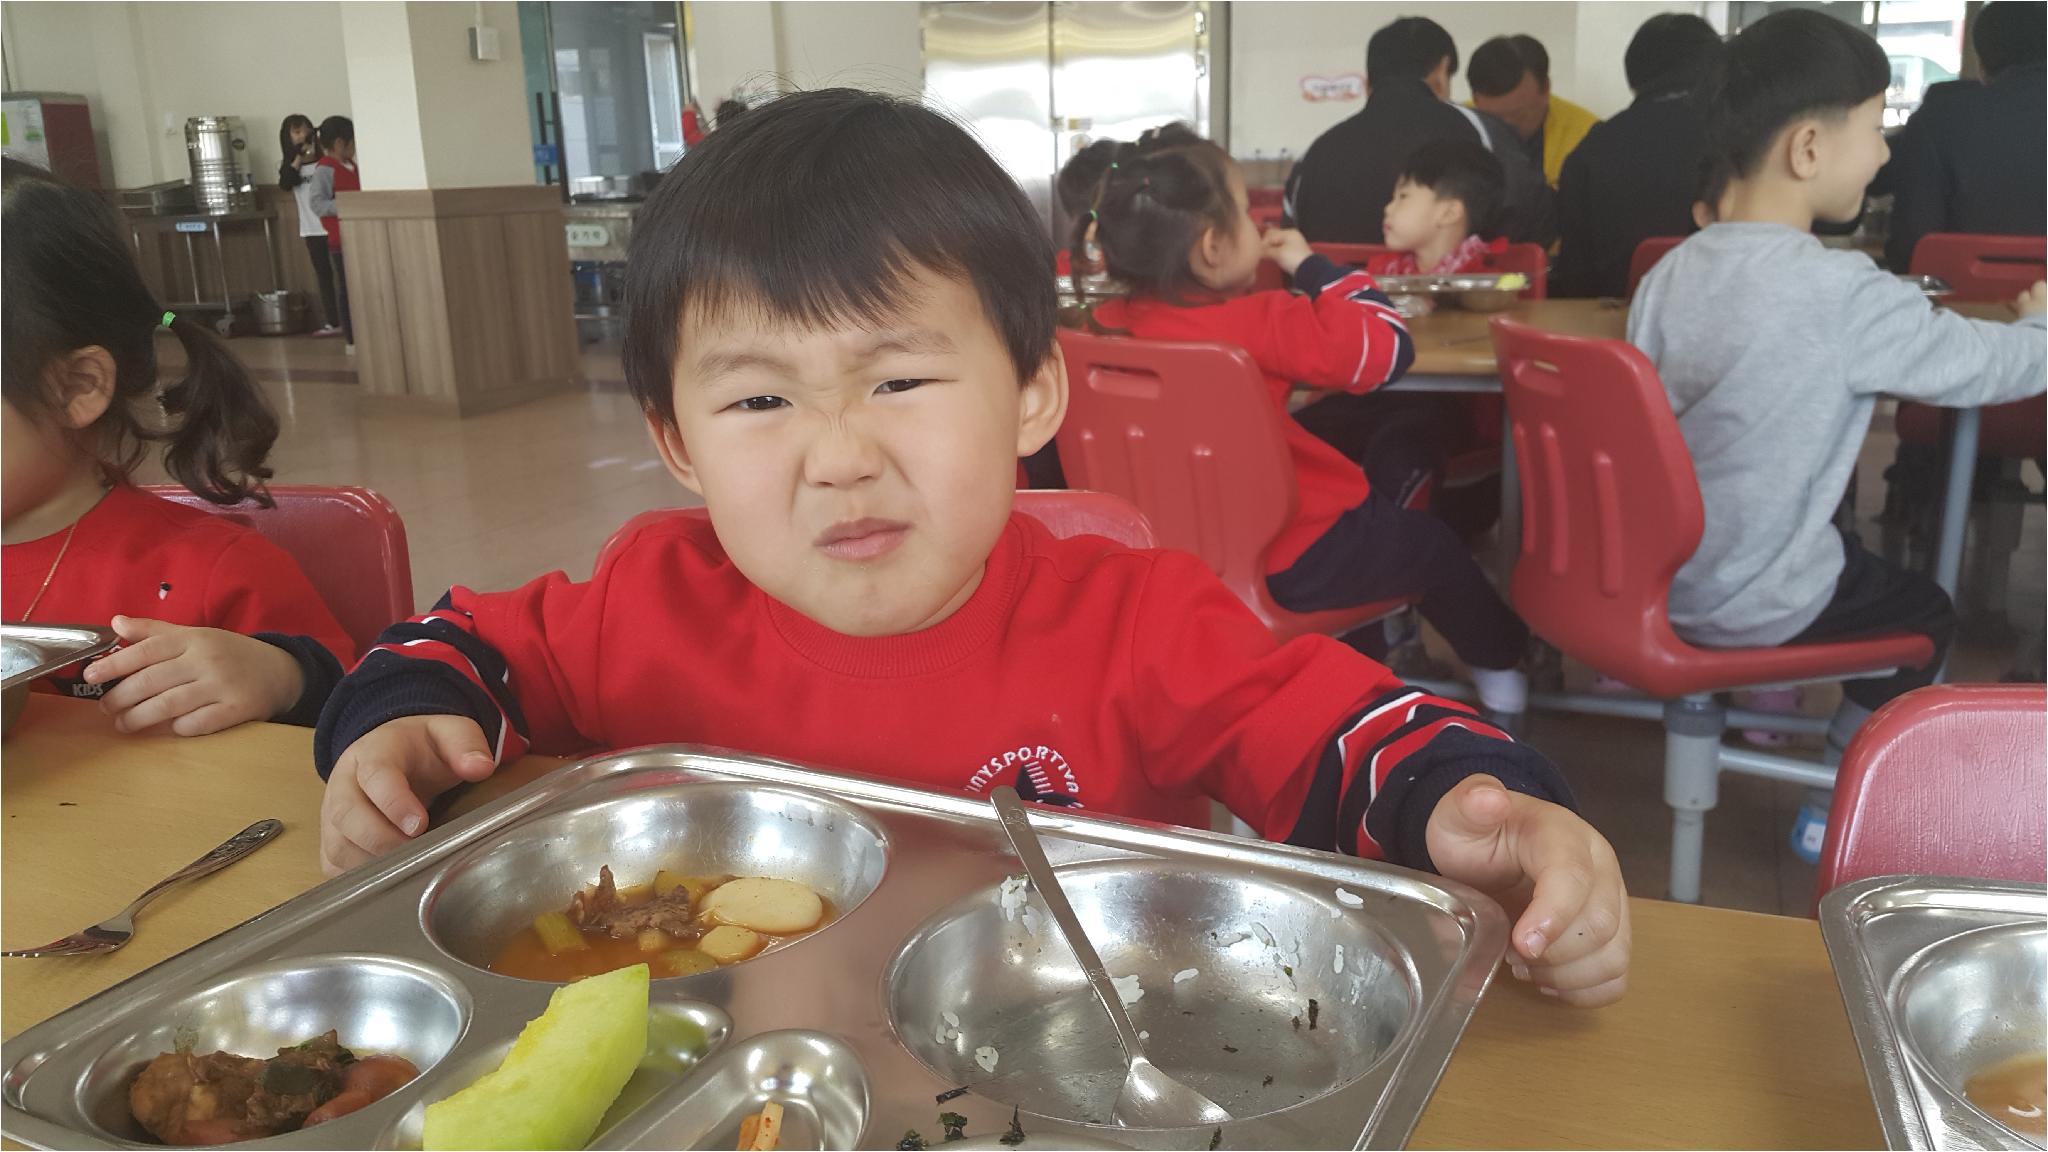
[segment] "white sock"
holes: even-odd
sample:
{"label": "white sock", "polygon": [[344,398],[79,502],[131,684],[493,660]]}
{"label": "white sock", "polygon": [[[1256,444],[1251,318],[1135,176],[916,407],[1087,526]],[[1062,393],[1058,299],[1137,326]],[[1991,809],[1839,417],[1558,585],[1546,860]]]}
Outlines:
{"label": "white sock", "polygon": [[1475,667],[1468,669],[1482,706],[1487,710],[1516,715],[1526,711],[1528,696],[1528,678],[1519,668],[1499,669],[1485,669]]}
{"label": "white sock", "polygon": [[1840,703],[1830,722],[1823,762],[1828,767],[1838,767],[1844,751],[1862,725],[1871,715],[1872,711],[1844,698]]}

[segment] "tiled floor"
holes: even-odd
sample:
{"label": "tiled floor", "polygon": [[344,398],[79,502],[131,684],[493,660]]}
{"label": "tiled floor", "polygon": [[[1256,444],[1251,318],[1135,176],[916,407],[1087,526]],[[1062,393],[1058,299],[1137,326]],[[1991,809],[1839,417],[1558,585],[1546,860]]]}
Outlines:
{"label": "tiled floor", "polygon": [[[417,597],[425,606],[456,581],[484,589],[510,586],[557,568],[586,577],[599,546],[626,518],[644,509],[696,502],[663,471],[652,450],[639,410],[625,393],[615,353],[595,348],[584,355],[585,388],[547,400],[468,420],[364,414],[349,359],[335,340],[243,338],[233,347],[260,376],[285,421],[272,461],[279,482],[365,485],[391,498],[407,522]],[[1648,722],[1541,713],[1530,718],[1525,736],[1564,766],[1587,816],[1616,845],[1632,893],[1661,896],[1668,862],[1669,817],[1661,796],[1662,731]],[[1811,907],[1815,871],[1793,858],[1786,841],[1801,789],[1744,776],[1723,775],[1719,806],[1708,819],[1705,901],[1724,906],[1803,916]],[[2012,561],[2006,625],[1980,623],[1968,631],[1952,662],[1953,679],[1995,680],[2012,660],[2018,634],[2042,629],[2044,614],[2043,509],[2029,507],[2022,542]],[[1863,456],[1859,510],[1867,520],[1882,502],[1882,471],[1892,452],[1888,418],[1881,414]],[[1834,707],[1834,689],[1809,689],[1808,710],[1823,714]],[[1581,687],[1587,673],[1574,667],[1567,674]]]}

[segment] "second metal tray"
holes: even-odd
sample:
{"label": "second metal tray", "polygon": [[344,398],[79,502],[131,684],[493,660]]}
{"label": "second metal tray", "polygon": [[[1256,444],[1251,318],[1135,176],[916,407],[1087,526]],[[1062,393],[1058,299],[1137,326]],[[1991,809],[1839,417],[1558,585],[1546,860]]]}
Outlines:
{"label": "second metal tray", "polygon": [[2044,982],[2048,982],[2048,897],[2040,885],[1915,876],[1869,878],[1840,886],[1823,897],[1819,910],[1823,935],[1846,1005],[1887,1143],[1891,1149],[2033,1149],[2041,1146],[1999,1123],[1965,1099],[1963,1087],[1970,1075],[2007,1059],[2039,1053],[2044,1044]]}

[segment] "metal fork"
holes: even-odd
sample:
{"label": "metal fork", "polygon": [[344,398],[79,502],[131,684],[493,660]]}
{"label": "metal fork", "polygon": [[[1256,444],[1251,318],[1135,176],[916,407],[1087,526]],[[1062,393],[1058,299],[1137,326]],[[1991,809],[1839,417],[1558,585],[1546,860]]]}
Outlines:
{"label": "metal fork", "polygon": [[242,859],[277,836],[285,827],[278,819],[263,819],[249,826],[189,865],[151,887],[114,917],[38,948],[0,952],[0,957],[12,958],[85,955],[110,952],[124,946],[134,935],[136,913],[161,894],[180,883],[208,875]]}

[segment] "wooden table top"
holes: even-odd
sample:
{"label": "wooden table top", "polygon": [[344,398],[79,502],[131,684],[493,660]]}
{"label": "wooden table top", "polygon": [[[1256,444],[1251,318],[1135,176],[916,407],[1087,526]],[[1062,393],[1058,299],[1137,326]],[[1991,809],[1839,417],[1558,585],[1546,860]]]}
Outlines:
{"label": "wooden table top", "polygon": [[[1619,1004],[1591,1012],[1564,1008],[1504,978],[1485,996],[1411,1142],[1411,1147],[1803,1148],[1882,1147],[1882,1136],[1816,923],[1639,899],[1632,902],[1635,950],[1630,991]],[[246,860],[164,897],[141,916],[134,943],[106,957],[0,960],[2,1031],[8,1036],[319,883],[316,822],[321,786],[311,768],[311,731],[254,723],[211,737],[118,736],[92,704],[38,694],[5,742],[5,789],[0,791],[0,941],[12,947],[40,945],[112,913],[145,888],[258,818],[278,817],[287,831]],[[471,808],[557,765],[531,756],[464,799]]]}
{"label": "wooden table top", "polygon": [[[1494,376],[1498,370],[1488,324],[1494,314],[1482,314],[1445,306],[1428,315],[1406,321],[1418,349],[1410,376]],[[1613,299],[1561,299],[1533,301],[1516,306],[1505,313],[1541,329],[1602,339],[1626,339],[1628,303]],[[2009,305],[2003,302],[1944,302],[1939,306],[1977,320],[2010,321],[2015,317]]]}
{"label": "wooden table top", "polygon": [[1416,359],[1408,375],[1435,376],[1495,376],[1498,370],[1488,322],[1496,315],[1505,314],[1547,330],[1607,339],[1626,338],[1627,304],[1617,300],[1573,299],[1529,301],[1501,313],[1481,314],[1450,306],[1440,307],[1428,315],[1407,320],[1407,326],[1416,345]]}

